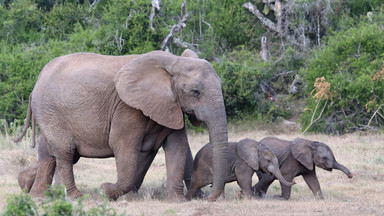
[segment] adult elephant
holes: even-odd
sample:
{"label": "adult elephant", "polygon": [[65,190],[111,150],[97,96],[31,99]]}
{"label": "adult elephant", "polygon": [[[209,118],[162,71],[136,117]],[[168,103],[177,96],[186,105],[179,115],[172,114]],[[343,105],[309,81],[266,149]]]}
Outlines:
{"label": "adult elephant", "polygon": [[[214,147],[214,175],[213,192],[208,199],[213,201],[224,192],[225,165],[228,139],[226,118],[220,80],[213,68],[207,61],[191,57],[179,57],[163,51],[154,51],[143,55],[109,56],[87,53],[77,53],[56,58],[46,65],[41,72],[30,97],[29,108],[25,130],[28,126],[31,116],[39,125],[50,155],[55,158],[57,173],[61,182],[65,185],[69,196],[75,198],[82,195],[75,185],[73,173],[73,161],[76,156],[98,158],[115,157],[118,175],[116,183],[103,183],[100,187],[110,199],[114,200],[133,189],[137,173],[146,171],[145,167],[153,155],[147,152],[155,152],[162,146],[165,152],[167,175],[167,199],[172,200],[183,200],[183,179],[185,163],[189,147],[184,122],[183,112],[188,114],[193,124],[198,124],[201,120],[207,124],[210,141]],[[189,49],[186,53],[192,53]]]}

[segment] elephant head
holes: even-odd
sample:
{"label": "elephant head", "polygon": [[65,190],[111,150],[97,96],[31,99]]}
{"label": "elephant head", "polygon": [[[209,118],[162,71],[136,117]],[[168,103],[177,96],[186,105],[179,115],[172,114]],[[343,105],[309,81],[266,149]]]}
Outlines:
{"label": "elephant head", "polygon": [[140,56],[136,58],[119,70],[114,79],[117,91],[121,99],[130,106],[140,110],[147,116],[161,125],[177,130],[184,127],[184,118],[183,113],[188,114],[193,124],[198,125],[200,121],[205,122],[208,128],[210,141],[213,146],[213,169],[214,173],[213,180],[213,191],[209,199],[213,200],[223,193],[226,173],[225,167],[228,142],[226,117],[223,97],[221,87],[221,81],[214,70],[211,64],[204,60],[198,58],[194,52],[187,50],[179,57],[163,51],[154,51]]}
{"label": "elephant head", "polygon": [[249,139],[242,139],[237,146],[237,150],[239,157],[255,170],[260,170],[265,173],[272,174],[283,184],[288,186],[292,186],[296,182],[290,182],[286,181],[282,175],[280,170],[278,160],[276,155],[266,146],[257,142],[257,141]]}
{"label": "elephant head", "polygon": [[296,138],[292,143],[291,149],[293,157],[308,169],[313,170],[315,165],[319,167],[328,171],[332,171],[332,169],[336,169],[340,170],[346,174],[350,179],[353,176],[347,168],[337,162],[333,153],[329,146],[323,143],[314,141],[307,140],[300,138]]}

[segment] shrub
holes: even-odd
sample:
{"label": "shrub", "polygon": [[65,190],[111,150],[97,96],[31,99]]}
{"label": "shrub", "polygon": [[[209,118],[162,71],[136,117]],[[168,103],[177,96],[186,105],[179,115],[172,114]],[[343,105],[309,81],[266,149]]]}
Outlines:
{"label": "shrub", "polygon": [[45,200],[38,204],[34,202],[29,194],[22,192],[18,195],[11,195],[7,200],[7,205],[4,210],[1,214],[3,216],[13,215],[18,216],[39,216],[37,215],[46,216],[104,216],[117,216],[116,210],[110,207],[107,199],[104,199],[103,203],[86,211],[82,202],[84,198],[77,199],[76,203],[69,201],[66,196],[65,186],[57,186],[50,187],[45,193]]}
{"label": "shrub", "polygon": [[24,216],[37,215],[37,209],[38,209],[35,203],[32,199],[29,194],[23,192],[18,195],[11,195],[11,196],[7,198],[7,205],[4,209],[4,211],[0,214],[3,216],[15,215],[16,216]]}
{"label": "shrub", "polygon": [[[383,116],[374,111],[380,111],[384,103],[384,79],[383,75],[384,65],[384,38],[381,36],[384,34],[383,15],[377,12],[373,20],[366,19],[361,16],[362,21],[355,27],[347,29],[329,37],[327,45],[322,49],[315,52],[312,59],[305,68],[300,71],[304,78],[308,95],[313,89],[314,84],[317,78],[324,77],[330,84],[331,93],[333,98],[324,109],[323,116],[308,130],[330,133],[342,133],[365,129],[374,126],[382,126],[384,122]],[[316,98],[308,97],[308,107],[310,111],[305,113],[300,117],[305,129],[310,124],[316,105],[320,102],[320,107],[324,105],[325,99],[319,102]]]}

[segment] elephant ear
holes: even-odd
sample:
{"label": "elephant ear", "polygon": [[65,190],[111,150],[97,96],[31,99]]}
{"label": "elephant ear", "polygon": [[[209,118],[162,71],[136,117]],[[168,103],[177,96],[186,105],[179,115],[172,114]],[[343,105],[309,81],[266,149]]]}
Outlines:
{"label": "elephant ear", "polygon": [[300,138],[296,138],[292,143],[291,147],[291,151],[294,158],[307,168],[309,170],[313,170],[313,166],[312,150],[312,146],[311,148],[312,141],[307,140]]}
{"label": "elephant ear", "polygon": [[237,146],[237,152],[240,158],[243,160],[251,167],[255,170],[258,170],[259,168],[259,163],[258,150],[257,148],[259,144],[257,141],[249,139],[244,139],[240,141]]}
{"label": "elephant ear", "polygon": [[128,105],[132,107],[140,110],[147,116],[156,122],[171,129],[180,129],[184,127],[184,120],[182,111],[175,94],[172,89],[172,75],[170,72],[178,57],[168,53],[160,51],[155,51],[140,56],[130,62],[119,70],[114,79],[115,85],[120,98]]}
{"label": "elephant ear", "polygon": [[183,57],[187,57],[198,58],[198,55],[193,51],[189,49],[187,49],[180,55]]}

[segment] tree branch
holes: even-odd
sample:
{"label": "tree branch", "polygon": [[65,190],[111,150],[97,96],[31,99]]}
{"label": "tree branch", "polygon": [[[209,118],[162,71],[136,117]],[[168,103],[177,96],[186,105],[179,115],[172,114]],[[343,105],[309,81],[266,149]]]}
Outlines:
{"label": "tree branch", "polygon": [[270,20],[265,17],[257,8],[257,7],[250,2],[246,2],[248,3],[244,3],[242,6],[247,9],[257,17],[263,25],[269,29],[274,31],[280,34],[279,30],[275,24]]}
{"label": "tree branch", "polygon": [[158,10],[159,12],[160,8],[161,0],[152,0],[152,7],[151,12],[149,17],[150,21],[150,28],[152,32],[155,32],[155,29],[153,27],[153,21],[155,14],[156,10]]}
{"label": "tree branch", "polygon": [[175,33],[177,33],[181,31],[185,28],[186,24],[187,20],[188,22],[189,15],[187,12],[186,6],[186,2],[183,2],[181,5],[182,14],[182,18],[180,19],[178,24],[173,25],[170,31],[162,43],[161,48],[161,50],[168,51],[169,53],[169,46],[175,35]]}
{"label": "tree branch", "polygon": [[316,119],[314,119],[318,106],[321,100],[320,98],[318,101],[318,103],[317,103],[311,119],[311,121],[309,125],[302,133],[302,134],[306,133],[307,130],[317,121],[321,118],[322,114],[324,111],[328,101],[328,96],[327,99],[319,115]]}

